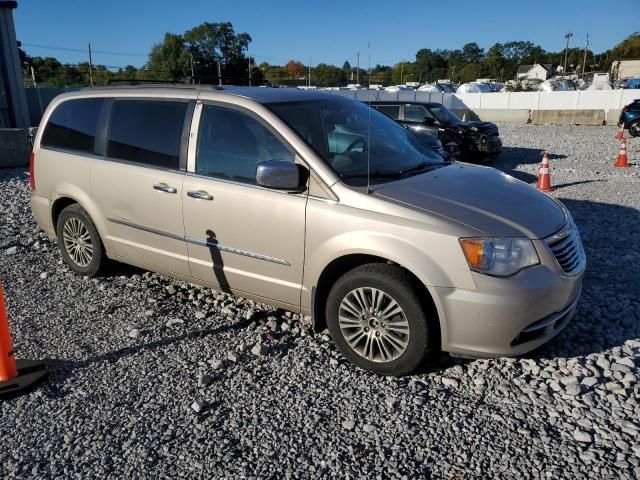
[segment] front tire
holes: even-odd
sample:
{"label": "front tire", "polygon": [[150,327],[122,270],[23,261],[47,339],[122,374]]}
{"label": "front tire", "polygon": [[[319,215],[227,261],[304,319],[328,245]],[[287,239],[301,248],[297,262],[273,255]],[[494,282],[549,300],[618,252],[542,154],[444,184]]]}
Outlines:
{"label": "front tire", "polygon": [[327,297],[326,312],[327,325],[334,341],[341,353],[355,365],[379,374],[401,376],[412,372],[436,349],[437,329],[434,316],[426,309],[413,279],[399,266],[375,263],[356,267],[338,279]]}
{"label": "front tire", "polygon": [[631,136],[636,137],[640,135],[640,120],[636,120],[634,121],[629,123],[628,127],[628,131]]}
{"label": "front tire", "polygon": [[86,211],[79,204],[72,204],[63,209],[58,218],[56,228],[58,243],[63,259],[74,272],[90,277],[94,277],[103,270],[107,262],[106,254],[100,237],[95,226]]}
{"label": "front tire", "polygon": [[460,147],[457,143],[453,142],[448,142],[448,143],[444,145],[444,149],[447,153],[448,154],[450,159],[454,161],[461,161],[462,159],[462,152]]}

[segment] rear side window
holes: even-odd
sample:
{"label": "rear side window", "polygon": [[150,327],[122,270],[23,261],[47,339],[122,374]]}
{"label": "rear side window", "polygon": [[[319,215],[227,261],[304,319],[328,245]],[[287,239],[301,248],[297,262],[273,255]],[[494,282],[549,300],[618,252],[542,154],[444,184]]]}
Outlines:
{"label": "rear side window", "polygon": [[166,101],[131,100],[115,100],[111,109],[110,122],[107,146],[107,157],[125,160],[145,165],[174,169],[178,169],[181,146],[181,140],[188,102]]}
{"label": "rear side window", "polygon": [[104,102],[103,98],[89,98],[83,99],[67,100],[59,105],[50,116],[44,131],[41,141],[41,146],[59,148],[72,151],[93,153],[98,122],[101,108]]}
{"label": "rear side window", "polygon": [[418,105],[406,105],[404,108],[404,117],[405,121],[422,123],[428,118],[433,118],[431,114],[422,106]]}
{"label": "rear side window", "polygon": [[382,106],[377,106],[375,107],[377,110],[395,120],[399,120],[399,115],[400,107],[398,106],[384,105]]}

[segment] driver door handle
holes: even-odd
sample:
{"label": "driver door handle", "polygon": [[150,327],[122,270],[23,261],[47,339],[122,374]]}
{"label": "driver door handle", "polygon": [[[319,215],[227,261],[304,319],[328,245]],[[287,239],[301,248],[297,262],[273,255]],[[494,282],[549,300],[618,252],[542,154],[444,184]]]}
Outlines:
{"label": "driver door handle", "polygon": [[177,189],[169,186],[165,183],[154,184],[153,187],[154,189],[160,192],[173,194],[177,193]]}
{"label": "driver door handle", "polygon": [[206,200],[210,201],[213,200],[213,196],[209,194],[205,191],[200,190],[198,191],[189,191],[187,194],[189,197],[200,200]]}

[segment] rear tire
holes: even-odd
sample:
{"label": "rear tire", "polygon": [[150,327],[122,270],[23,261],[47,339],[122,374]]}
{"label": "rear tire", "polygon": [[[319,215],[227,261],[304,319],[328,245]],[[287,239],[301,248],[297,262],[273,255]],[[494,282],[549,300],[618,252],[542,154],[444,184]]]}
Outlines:
{"label": "rear tire", "polygon": [[437,324],[433,314],[425,309],[419,291],[410,275],[398,266],[379,263],[358,266],[338,279],[328,295],[326,305],[326,316],[328,328],[337,347],[346,358],[359,367],[379,374],[401,376],[413,372],[436,348],[438,336]]}
{"label": "rear tire", "polygon": [[628,124],[628,131],[631,136],[636,137],[640,135],[640,120],[636,120],[631,122]]}
{"label": "rear tire", "polygon": [[74,272],[90,277],[94,277],[104,269],[107,263],[107,258],[103,244],[95,226],[86,211],[79,204],[73,204],[64,208],[58,218],[56,228],[58,243],[63,259]]}

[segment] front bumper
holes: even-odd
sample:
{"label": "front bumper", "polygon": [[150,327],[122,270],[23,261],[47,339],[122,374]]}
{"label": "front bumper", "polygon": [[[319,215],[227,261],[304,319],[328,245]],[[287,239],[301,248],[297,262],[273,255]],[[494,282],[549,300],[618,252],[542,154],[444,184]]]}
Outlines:
{"label": "front bumper", "polygon": [[499,136],[490,136],[488,137],[483,137],[480,141],[479,150],[483,153],[490,155],[496,155],[502,152],[502,142]]}
{"label": "front bumper", "polygon": [[574,316],[581,288],[584,271],[572,276],[561,273],[559,269],[542,264],[522,271],[512,277],[497,278],[473,273],[478,288],[474,291],[454,288],[436,287],[435,291],[441,315],[442,349],[453,354],[471,357],[490,357],[519,355],[536,348],[548,341],[560,332]]}

